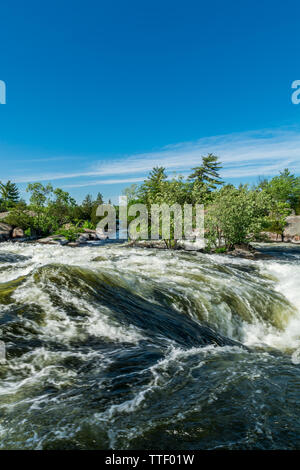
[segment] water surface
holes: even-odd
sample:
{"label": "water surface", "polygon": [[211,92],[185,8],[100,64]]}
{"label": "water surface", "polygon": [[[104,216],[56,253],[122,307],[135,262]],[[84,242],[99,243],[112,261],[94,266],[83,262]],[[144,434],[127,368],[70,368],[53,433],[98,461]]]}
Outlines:
{"label": "water surface", "polygon": [[286,245],[261,245],[260,249],[272,254],[274,258],[258,261],[249,261],[221,255],[204,255],[200,253],[129,248],[118,244],[77,248],[12,243],[1,243],[0,248],[0,339],[6,343],[7,360],[0,364],[0,449],[295,449],[299,448],[300,316],[300,248]]}

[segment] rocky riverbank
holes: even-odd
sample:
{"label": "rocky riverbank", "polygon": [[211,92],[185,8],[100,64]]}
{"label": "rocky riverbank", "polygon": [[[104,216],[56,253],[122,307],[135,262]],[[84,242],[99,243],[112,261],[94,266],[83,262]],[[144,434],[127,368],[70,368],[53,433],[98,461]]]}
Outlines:
{"label": "rocky riverbank", "polygon": [[34,242],[39,244],[60,245],[66,245],[74,247],[84,245],[89,241],[94,241],[103,239],[107,238],[102,236],[94,230],[88,229],[83,229],[83,232],[78,233],[78,237],[75,241],[71,241],[67,240],[64,236],[58,235],[51,235],[47,237],[42,238],[34,237],[27,237],[24,232],[22,228],[18,227],[13,227],[10,225],[0,221],[0,242],[10,241],[15,242]]}
{"label": "rocky riverbank", "polygon": [[267,241],[279,243],[280,242],[300,244],[300,216],[289,216],[286,220],[287,224],[284,230],[283,234],[276,233],[272,232],[262,232],[261,236],[262,235]]}
{"label": "rocky riverbank", "polygon": [[36,239],[35,242],[41,244],[60,245],[64,245],[73,247],[77,247],[85,244],[90,241],[96,241],[106,239],[100,236],[95,230],[88,229],[84,229],[83,228],[84,232],[78,233],[78,237],[75,241],[71,241],[67,240],[64,236],[58,235],[52,235],[44,238]]}
{"label": "rocky riverbank", "polygon": [[[7,241],[11,241],[28,242],[33,241],[40,244],[59,245],[64,245],[72,247],[76,247],[84,245],[90,241],[105,240],[107,237],[103,234],[98,233],[96,230],[88,229],[83,229],[83,232],[79,232],[76,239],[71,241],[61,235],[52,235],[43,238],[31,237],[26,237],[22,228],[18,227],[14,227],[4,222],[1,222],[4,218],[0,215],[0,242]],[[300,244],[300,216],[289,216],[287,219],[287,225],[282,235],[274,232],[261,232],[261,241],[279,243],[283,242],[285,243]],[[166,243],[162,240],[143,240],[129,242],[129,244],[141,247],[150,248],[166,249]],[[236,248],[229,253],[234,256],[242,256],[251,259],[256,259],[260,257],[259,253],[249,249],[249,245],[244,245]],[[186,241],[181,241],[177,243],[176,249],[191,250],[201,251],[200,246],[185,246]]]}
{"label": "rocky riverbank", "polygon": [[3,241],[7,241],[25,237],[24,232],[21,228],[17,227],[15,228],[3,222],[0,222],[0,242]]}

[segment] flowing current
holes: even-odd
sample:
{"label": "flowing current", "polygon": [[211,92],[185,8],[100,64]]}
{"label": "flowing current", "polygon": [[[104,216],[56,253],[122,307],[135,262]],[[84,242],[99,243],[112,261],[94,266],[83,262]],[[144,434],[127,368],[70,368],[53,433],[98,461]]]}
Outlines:
{"label": "flowing current", "polygon": [[299,398],[300,366],[300,246],[259,246],[273,256],[267,259],[251,261],[220,255],[205,255],[201,253],[134,248],[119,244],[75,248],[15,243],[0,243],[0,340],[6,344],[6,359],[0,362],[0,449],[300,449]]}

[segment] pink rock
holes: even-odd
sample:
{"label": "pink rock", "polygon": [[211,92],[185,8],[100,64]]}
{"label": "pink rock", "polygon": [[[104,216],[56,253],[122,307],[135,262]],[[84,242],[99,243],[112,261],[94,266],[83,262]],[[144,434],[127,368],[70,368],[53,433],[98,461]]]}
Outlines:
{"label": "pink rock", "polygon": [[18,227],[16,227],[15,229],[14,227],[12,234],[12,238],[23,238],[24,236],[24,232],[22,228]]}

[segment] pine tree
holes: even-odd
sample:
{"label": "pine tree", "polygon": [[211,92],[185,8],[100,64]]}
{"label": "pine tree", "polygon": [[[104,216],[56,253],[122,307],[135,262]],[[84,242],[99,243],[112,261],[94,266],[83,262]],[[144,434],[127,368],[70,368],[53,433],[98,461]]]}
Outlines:
{"label": "pine tree", "polygon": [[103,204],[103,195],[99,192],[97,195],[97,197],[95,201],[95,203],[97,206]]}
{"label": "pine tree", "polygon": [[90,220],[91,218],[94,205],[94,202],[92,196],[89,194],[88,193],[82,202],[81,207],[81,218],[85,220]]}
{"label": "pine tree", "polygon": [[164,167],[154,167],[152,171],[151,171],[147,180],[145,180],[140,192],[143,199],[146,199],[148,203],[160,203],[160,201],[164,192],[165,187],[167,178]]}
{"label": "pine tree", "polygon": [[222,167],[219,161],[218,162],[218,157],[210,153],[206,156],[202,156],[202,165],[197,167],[193,168],[193,173],[189,177],[190,180],[194,180],[198,186],[202,185],[206,185],[207,189],[209,192],[215,189],[219,185],[224,184],[219,175],[219,171]]}
{"label": "pine tree", "polygon": [[18,202],[20,198],[19,191],[15,183],[13,183],[9,180],[6,184],[0,182],[0,189],[1,197],[3,205],[7,208],[11,207]]}

